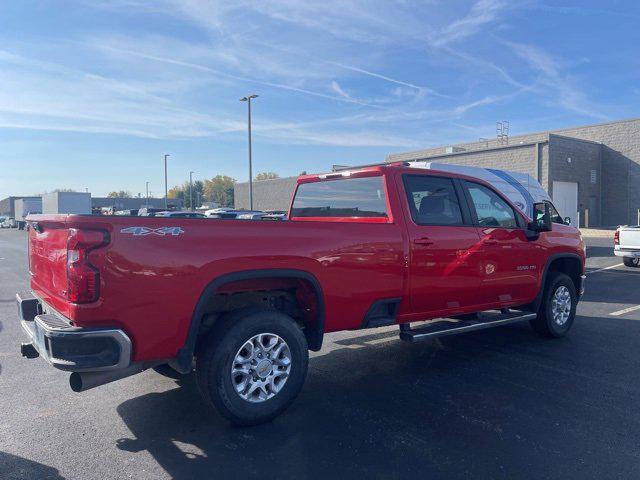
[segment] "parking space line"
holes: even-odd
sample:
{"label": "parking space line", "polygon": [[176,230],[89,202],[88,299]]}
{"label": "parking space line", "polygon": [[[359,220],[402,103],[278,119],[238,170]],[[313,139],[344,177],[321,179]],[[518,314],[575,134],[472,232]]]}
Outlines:
{"label": "parking space line", "polygon": [[617,311],[611,313],[608,315],[615,316],[619,316],[638,310],[640,310],[640,305],[635,305],[637,306],[630,307]]}
{"label": "parking space line", "polygon": [[619,263],[614,265],[602,268],[589,272],[588,273],[589,275],[603,271],[613,269],[617,267],[625,265],[623,263]]}

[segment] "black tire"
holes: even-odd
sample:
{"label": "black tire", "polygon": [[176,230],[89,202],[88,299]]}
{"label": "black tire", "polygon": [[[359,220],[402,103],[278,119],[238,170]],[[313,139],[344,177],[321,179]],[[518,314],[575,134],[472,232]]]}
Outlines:
{"label": "black tire", "polygon": [[633,267],[637,268],[640,267],[640,258],[634,257],[623,257],[623,262],[625,266],[629,267]]}
{"label": "black tire", "polygon": [[[239,425],[255,425],[269,421],[281,413],[295,400],[305,381],[308,364],[308,346],[301,328],[292,318],[278,311],[262,310],[239,315],[231,315],[219,321],[205,342],[199,349],[196,361],[196,378],[201,395],[208,406],[213,407],[221,414],[233,423]],[[273,397],[254,403],[242,398],[235,388],[231,372],[236,356],[247,341],[260,334],[271,333],[281,338],[289,349],[291,366],[288,377],[282,387]]]}
{"label": "black tire", "polygon": [[167,364],[161,364],[163,365],[158,365],[152,368],[155,372],[163,376],[174,379],[180,379],[184,376],[182,374],[171,367]]}
{"label": "black tire", "polygon": [[[570,277],[565,274],[558,272],[550,272],[546,283],[542,301],[536,319],[529,321],[534,330],[545,337],[556,338],[563,337],[570,329],[575,319],[576,309],[578,301],[574,284]],[[568,319],[562,322],[554,320],[553,309],[553,298],[557,291],[564,287],[568,292],[571,301]]]}

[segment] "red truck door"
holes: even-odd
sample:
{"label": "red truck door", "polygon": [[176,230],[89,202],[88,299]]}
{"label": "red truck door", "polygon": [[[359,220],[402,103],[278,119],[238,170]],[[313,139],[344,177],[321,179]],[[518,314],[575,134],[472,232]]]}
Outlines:
{"label": "red truck door", "polygon": [[477,293],[480,282],[481,257],[477,252],[479,237],[477,230],[472,224],[470,214],[459,181],[452,178],[421,174],[403,174],[401,183],[406,195],[409,215],[406,222],[410,244],[409,277],[409,290],[411,301],[412,313],[433,317],[467,311],[479,302]]}
{"label": "red truck door", "polygon": [[480,238],[480,250],[482,254],[481,285],[481,293],[491,305],[498,306],[533,300],[537,292],[537,281],[540,270],[539,259],[543,254],[537,244],[526,238],[521,218],[503,197],[486,185],[469,181],[463,182],[474,219],[478,226],[478,234]]}

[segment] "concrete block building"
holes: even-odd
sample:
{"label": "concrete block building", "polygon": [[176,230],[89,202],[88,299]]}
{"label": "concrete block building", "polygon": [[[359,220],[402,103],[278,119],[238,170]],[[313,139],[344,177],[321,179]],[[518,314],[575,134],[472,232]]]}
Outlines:
{"label": "concrete block building", "polygon": [[389,155],[386,161],[426,161],[511,170],[528,174],[536,178],[549,193],[562,216],[578,217],[581,226],[610,226],[637,223],[640,206],[640,118],[602,124],[577,127],[467,143]]}
{"label": "concrete block building", "polygon": [[[261,211],[275,210],[284,211],[288,210],[291,197],[295,188],[297,177],[286,177],[283,178],[255,181],[253,183],[253,208]],[[250,209],[249,194],[249,182],[243,182],[234,184],[234,206],[238,209]]]}
{"label": "concrete block building", "polygon": [[36,196],[11,196],[0,200],[0,215],[15,218],[15,205],[16,201],[21,199],[32,200],[36,200],[42,197]]}
{"label": "concrete block building", "polygon": [[[491,139],[387,155],[386,162],[409,161],[426,161],[511,170],[528,174],[537,179],[553,198],[554,203],[562,215],[571,217],[575,224],[591,227],[638,223],[640,204],[640,118],[607,123]],[[254,208],[264,210],[287,210],[296,182],[296,177],[254,182]],[[248,183],[238,183],[235,187],[236,208],[249,208],[248,193]]]}

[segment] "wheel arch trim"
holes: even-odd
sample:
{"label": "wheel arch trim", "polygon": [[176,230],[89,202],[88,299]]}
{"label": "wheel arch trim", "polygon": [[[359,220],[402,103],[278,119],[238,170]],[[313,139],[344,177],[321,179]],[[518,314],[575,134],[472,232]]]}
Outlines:
{"label": "wheel arch trim", "polygon": [[219,288],[226,284],[238,281],[268,278],[294,278],[308,281],[313,288],[318,302],[317,309],[317,323],[306,335],[310,350],[316,351],[320,349],[323,341],[325,322],[325,306],[324,295],[321,285],[315,276],[307,271],[295,269],[254,269],[227,273],[215,278],[202,290],[193,312],[184,345],[178,351],[176,362],[171,364],[182,373],[188,373],[192,367],[192,360],[202,320],[204,316],[208,300]]}
{"label": "wheel arch trim", "polygon": [[[551,255],[546,261],[544,267],[538,293],[533,303],[533,311],[538,311],[543,298],[550,266],[556,261],[562,259],[568,259],[579,262],[581,271],[580,275],[584,274],[584,266],[581,258],[578,254],[566,252],[568,253],[559,253]],[[580,285],[576,285],[576,293],[579,294],[581,287]]]}

